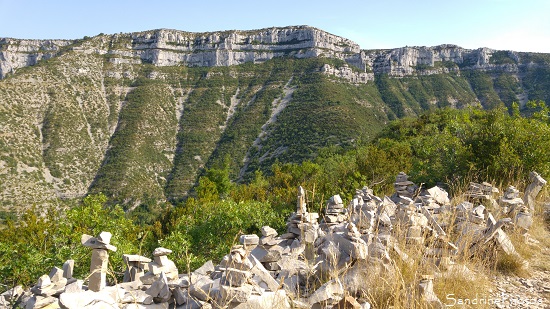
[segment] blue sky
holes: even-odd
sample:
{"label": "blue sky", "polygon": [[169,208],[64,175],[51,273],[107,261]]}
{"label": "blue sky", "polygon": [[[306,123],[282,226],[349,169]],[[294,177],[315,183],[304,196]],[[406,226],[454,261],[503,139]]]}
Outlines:
{"label": "blue sky", "polygon": [[243,30],[264,28],[274,26],[309,25],[354,40],[364,49],[391,48],[406,46],[431,46],[447,43],[469,48],[487,47],[497,49],[550,53],[550,0],[468,0],[456,1],[438,0],[352,1],[324,0],[308,1],[304,0],[242,1],[197,0],[191,1],[143,0],[57,0],[0,0],[2,15],[0,19],[0,37],[29,38],[80,38],[104,33],[108,34],[166,28],[197,32],[234,29]]}

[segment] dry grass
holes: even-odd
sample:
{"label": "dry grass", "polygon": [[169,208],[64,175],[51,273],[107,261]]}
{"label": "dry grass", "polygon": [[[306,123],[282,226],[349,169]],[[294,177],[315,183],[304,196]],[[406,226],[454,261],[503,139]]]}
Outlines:
{"label": "dry grass", "polygon": [[[430,306],[418,300],[416,287],[423,275],[436,275],[434,281],[434,291],[444,305],[454,300],[463,299],[490,299],[493,283],[489,278],[496,274],[513,275],[523,277],[529,277],[530,273],[529,268],[525,268],[524,259],[530,262],[531,267],[546,271],[550,271],[550,261],[546,258],[541,258],[544,252],[550,251],[550,234],[549,230],[550,222],[540,202],[549,200],[548,191],[545,187],[538,196],[538,204],[534,216],[534,222],[527,237],[518,230],[509,227],[506,231],[519,255],[509,255],[494,247],[488,246],[480,250],[473,250],[465,249],[460,255],[455,258],[456,264],[445,271],[427,260],[423,253],[423,245],[404,244],[404,231],[394,230],[396,237],[400,240],[398,245],[411,259],[413,263],[407,263],[395,254],[392,254],[397,277],[392,280],[383,280],[376,278],[374,282],[366,282],[365,286],[375,286],[369,289],[368,300],[375,308],[425,308]],[[451,211],[439,218],[440,222],[449,236],[451,241],[461,240],[467,243],[473,239],[474,235],[457,233],[454,224],[456,217],[456,213]],[[468,189],[469,181],[454,186],[452,190],[457,198],[453,199],[452,209],[459,203],[465,200],[459,197]],[[485,206],[489,212],[496,216],[499,211],[489,204]],[[515,182],[514,186],[520,190],[525,188],[527,184],[523,182]],[[510,184],[499,183],[500,196]],[[490,308],[488,304],[477,304],[475,308]]]}
{"label": "dry grass", "polygon": [[[438,266],[435,260],[426,256],[426,246],[422,244],[414,244],[406,243],[405,239],[406,229],[396,226],[393,232],[397,241],[397,247],[409,258],[404,258],[393,250],[390,251],[393,262],[392,266],[394,270],[393,276],[386,273],[375,276],[368,277],[368,281],[364,283],[365,287],[365,299],[375,308],[429,308],[434,307],[421,299],[418,287],[420,281],[425,275],[434,278],[434,291],[444,305],[448,295],[455,298],[471,298],[476,295],[488,297],[490,283],[484,271],[470,271],[484,262],[481,257],[470,259],[462,259],[447,269],[442,265]],[[432,235],[424,235],[428,244]],[[478,308],[486,308],[482,306]]]}
{"label": "dry grass", "polygon": [[[352,295],[361,302],[368,301],[373,308],[407,309],[412,308],[430,308],[435,307],[421,299],[418,285],[421,279],[427,276],[433,278],[433,289],[443,306],[462,301],[478,301],[474,308],[491,308],[491,305],[483,302],[492,298],[494,283],[490,280],[496,275],[509,275],[526,277],[530,275],[529,268],[525,268],[524,259],[528,260],[532,268],[550,271],[550,261],[542,256],[550,251],[550,243],[549,220],[543,216],[544,210],[540,202],[534,215],[534,221],[527,238],[521,231],[510,226],[504,229],[519,255],[507,255],[496,245],[485,244],[475,248],[469,246],[477,236],[473,233],[464,233],[456,228],[457,213],[449,210],[436,219],[447,234],[449,241],[457,245],[461,242],[467,244],[453,260],[454,264],[441,264],[435,259],[428,257],[426,253],[434,238],[430,233],[424,233],[425,240],[423,244],[406,243],[407,226],[394,225],[392,234],[401,253],[387,246],[392,261],[390,267],[392,271],[378,271],[367,261],[360,262],[365,271],[357,272],[361,276],[362,290]],[[335,271],[328,274],[321,280],[312,272],[308,277],[308,289],[311,293],[323,283],[335,278],[343,283],[349,268],[342,271]],[[451,188],[455,197],[452,201],[451,210],[464,201],[463,194],[468,188],[469,180]],[[499,209],[487,202],[486,208],[499,220]],[[548,190],[542,190],[537,201],[549,199]],[[504,193],[509,184],[499,184],[500,196]],[[526,187],[526,183],[518,182],[513,185],[520,190]],[[463,308],[471,307],[466,304]],[[348,287],[344,286],[346,292]]]}

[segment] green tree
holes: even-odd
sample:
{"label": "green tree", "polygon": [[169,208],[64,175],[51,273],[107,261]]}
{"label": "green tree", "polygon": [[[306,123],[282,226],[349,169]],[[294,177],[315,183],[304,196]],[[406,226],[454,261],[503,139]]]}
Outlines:
{"label": "green tree", "polygon": [[[120,206],[105,206],[107,199],[103,194],[86,196],[81,204],[64,212],[57,209],[53,206],[45,209],[34,207],[26,210],[20,220],[16,221],[8,220],[4,229],[0,229],[0,282],[11,285],[23,284],[28,286],[43,274],[48,272],[54,266],[61,267],[66,260],[75,259],[75,277],[85,278],[89,271],[91,250],[81,245],[81,235],[86,234],[96,236],[104,230],[113,233],[111,244],[119,249],[115,252],[110,253],[110,266],[116,274],[121,274],[126,267],[123,263],[122,254],[144,254],[152,246],[146,238],[147,231],[134,225]],[[114,281],[114,277],[109,278]]]}

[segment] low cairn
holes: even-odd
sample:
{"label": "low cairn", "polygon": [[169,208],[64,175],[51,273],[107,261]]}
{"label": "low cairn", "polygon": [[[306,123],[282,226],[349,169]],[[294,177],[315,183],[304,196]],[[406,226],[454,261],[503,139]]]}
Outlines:
{"label": "low cairn", "polygon": [[[174,262],[169,259],[171,250],[162,247],[154,250],[152,259],[137,255],[124,254],[127,267],[123,282],[112,286],[108,285],[106,279],[109,251],[116,251],[116,247],[110,245],[111,233],[103,232],[97,237],[82,235],[82,244],[92,249],[90,274],[86,280],[72,278],[74,261],[69,260],[60,268],[55,267],[49,274],[41,276],[33,287],[26,292],[20,285],[0,295],[0,308],[8,308],[14,304],[26,309],[59,308],[252,308],[371,308],[367,299],[370,287],[366,285],[375,275],[390,280],[396,274],[395,258],[404,263],[413,262],[402,249],[406,246],[416,246],[422,249],[423,262],[432,265],[436,275],[454,270],[470,272],[465,265],[461,265],[455,261],[456,256],[467,254],[474,255],[495,248],[513,256],[520,257],[506,233],[507,226],[514,226],[526,234],[533,222],[534,200],[546,181],[532,171],[531,182],[521,199],[519,191],[510,185],[500,198],[493,198],[500,192],[489,183],[471,183],[468,191],[460,197],[462,201],[452,208],[447,192],[438,187],[425,190],[411,182],[403,172],[398,175],[395,184],[395,193],[390,197],[378,198],[367,186],[357,192],[346,208],[339,195],[332,196],[327,203],[324,214],[308,212],[306,194],[303,188],[298,188],[297,209],[288,220],[286,233],[281,235],[268,226],[261,227],[261,238],[256,235],[241,235],[240,242],[216,265],[210,261],[190,274],[179,274]],[[433,281],[438,277],[433,274],[424,274],[410,293],[415,300],[437,308],[444,306],[433,291]],[[444,229],[452,225],[458,237],[453,243]],[[498,212],[493,214],[483,205],[489,205]]]}

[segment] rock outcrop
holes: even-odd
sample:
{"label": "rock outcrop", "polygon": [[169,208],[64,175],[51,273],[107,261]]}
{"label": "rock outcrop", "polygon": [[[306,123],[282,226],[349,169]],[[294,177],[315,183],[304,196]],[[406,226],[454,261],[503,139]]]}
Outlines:
{"label": "rock outcrop", "polygon": [[348,39],[308,26],[288,26],[245,31],[235,30],[201,33],[196,33],[167,29],[162,29],[123,34],[101,35],[83,40],[25,40],[6,38],[0,39],[0,78],[4,78],[8,73],[12,73],[19,68],[36,64],[38,60],[54,57],[64,48],[86,53],[111,54],[113,63],[134,63],[138,61],[159,66],[173,66],[177,65],[213,67],[239,65],[247,62],[260,63],[276,57],[289,56],[297,58],[327,57],[341,59],[365,73],[354,77],[350,73],[327,68],[324,72],[349,79],[354,82],[363,83],[373,79],[373,74],[387,74],[400,77],[416,74],[426,75],[458,71],[462,68],[486,70],[497,70],[513,73],[518,71],[519,56],[517,52],[506,51],[504,56],[510,61],[495,64],[491,59],[495,50],[484,48],[472,50],[449,44],[432,47],[406,47],[383,50],[361,50],[358,44]]}
{"label": "rock outcrop", "polygon": [[111,54],[117,63],[132,58],[159,66],[170,66],[184,64],[188,66],[230,66],[249,62],[258,63],[277,57],[289,55],[297,58],[330,57],[357,62],[360,49],[358,45],[352,41],[309,26],[295,26],[293,27],[273,28],[245,31],[227,31],[203,33],[194,33],[175,30],[163,29],[125,34],[99,35],[84,42],[77,40],[21,40],[4,38],[0,40],[0,79],[19,68],[35,64],[38,60],[51,58],[57,54],[63,46],[86,53]]}
{"label": "rock outcrop", "polygon": [[63,48],[75,43],[75,40],[33,40],[6,38],[0,38],[0,79],[5,77],[9,73],[13,73],[18,69],[23,67],[35,65],[38,61],[55,57]]}

